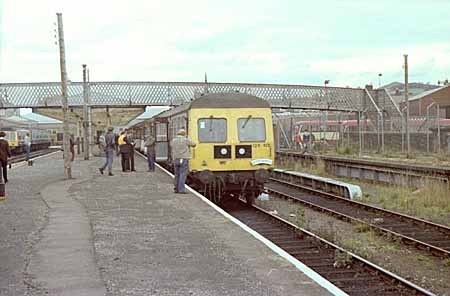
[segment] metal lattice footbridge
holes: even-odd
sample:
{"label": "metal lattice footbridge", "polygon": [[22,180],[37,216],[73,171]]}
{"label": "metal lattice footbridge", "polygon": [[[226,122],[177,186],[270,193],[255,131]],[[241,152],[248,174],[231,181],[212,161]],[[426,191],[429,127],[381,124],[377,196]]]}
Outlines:
{"label": "metal lattice footbridge", "polygon": [[[230,92],[234,91],[251,94],[266,99],[273,108],[284,108],[307,109],[339,111],[363,111],[370,108],[378,111],[391,109],[397,112],[395,105],[385,90],[370,91],[358,88],[347,88],[316,86],[271,84],[217,83],[193,82],[90,82],[86,85],[89,95],[89,106],[94,107],[132,107],[155,106],[173,106],[186,102],[203,93]],[[61,107],[61,83],[55,82],[48,83],[0,83],[0,108],[52,108]],[[73,82],[68,85],[68,96],[69,107],[83,107],[83,82]]]}

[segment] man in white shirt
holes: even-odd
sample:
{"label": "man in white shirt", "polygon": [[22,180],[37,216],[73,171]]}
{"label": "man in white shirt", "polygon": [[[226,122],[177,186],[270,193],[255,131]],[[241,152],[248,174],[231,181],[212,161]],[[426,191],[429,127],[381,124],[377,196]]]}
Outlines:
{"label": "man in white shirt", "polygon": [[29,159],[30,158],[31,146],[31,140],[29,132],[27,132],[24,138],[24,141],[26,153],[26,160],[28,163],[28,165],[31,165],[31,163]]}

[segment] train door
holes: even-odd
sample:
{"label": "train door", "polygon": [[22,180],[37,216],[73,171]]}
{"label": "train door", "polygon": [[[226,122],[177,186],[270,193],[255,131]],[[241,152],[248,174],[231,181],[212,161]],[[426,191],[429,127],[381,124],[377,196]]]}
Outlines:
{"label": "train door", "polygon": [[156,122],[155,129],[156,134],[155,155],[155,160],[158,161],[168,161],[169,157],[169,153],[168,132],[168,123],[166,122]]}

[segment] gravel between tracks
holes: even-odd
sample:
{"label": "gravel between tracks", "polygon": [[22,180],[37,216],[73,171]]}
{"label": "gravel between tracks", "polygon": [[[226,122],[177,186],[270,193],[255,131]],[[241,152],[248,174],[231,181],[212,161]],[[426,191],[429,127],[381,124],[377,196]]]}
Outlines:
{"label": "gravel between tracks", "polygon": [[450,277],[450,260],[442,260],[411,247],[407,247],[403,245],[384,238],[372,232],[356,227],[349,223],[341,221],[330,216],[304,207],[290,201],[279,199],[272,199],[268,201],[257,201],[258,205],[269,210],[276,210],[279,216],[284,218],[329,240],[333,241],[347,249],[402,277],[439,295],[450,295],[450,282],[447,281]]}

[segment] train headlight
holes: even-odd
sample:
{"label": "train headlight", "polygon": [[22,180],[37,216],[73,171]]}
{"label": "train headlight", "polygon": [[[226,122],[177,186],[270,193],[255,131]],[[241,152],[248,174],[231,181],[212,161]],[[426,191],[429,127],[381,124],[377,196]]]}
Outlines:
{"label": "train headlight", "polygon": [[240,148],[238,151],[238,152],[240,155],[244,155],[246,152],[244,148]]}
{"label": "train headlight", "polygon": [[214,158],[217,159],[230,159],[231,157],[231,146],[229,145],[216,145],[218,146],[214,146]]}

